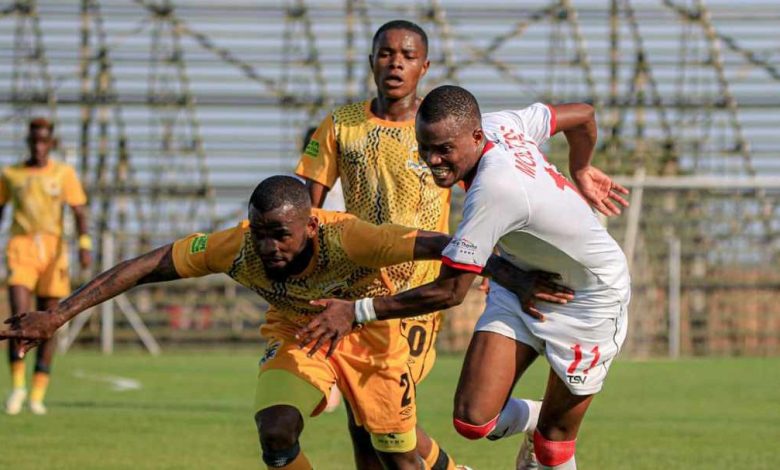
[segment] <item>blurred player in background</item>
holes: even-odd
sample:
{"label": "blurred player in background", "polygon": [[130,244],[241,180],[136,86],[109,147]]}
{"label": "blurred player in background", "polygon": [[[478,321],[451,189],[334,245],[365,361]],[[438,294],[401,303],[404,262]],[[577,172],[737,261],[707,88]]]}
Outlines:
{"label": "blurred player in background", "polygon": [[[8,203],[13,207],[11,233],[6,252],[10,306],[12,316],[31,310],[32,293],[36,298],[35,309],[46,310],[53,308],[61,298],[70,293],[67,244],[63,238],[63,205],[71,206],[76,222],[79,247],[79,260],[83,269],[90,265],[92,244],[88,231],[86,203],[87,198],[75,171],[70,165],[50,159],[49,155],[55,144],[53,123],[43,118],[36,118],[30,122],[28,135],[29,157],[24,162],[5,167],[0,178],[0,219]],[[54,341],[46,341],[37,351],[29,405],[33,414],[46,414],[43,400],[47,390],[55,346]],[[9,346],[9,357],[12,380],[12,390],[5,404],[6,414],[15,415],[20,412],[27,397],[24,360],[17,354],[17,344],[12,340]]]}
{"label": "blurred player in background", "polygon": [[[223,273],[262,296],[271,305],[261,332],[268,345],[261,359],[255,400],[256,420],[264,461],[269,469],[302,470],[312,469],[298,442],[306,418],[319,414],[330,389],[337,384],[351,405],[357,421],[371,433],[371,441],[386,468],[417,469],[421,464],[416,448],[415,388],[407,367],[408,343],[400,334],[397,321],[381,322],[358,328],[325,355],[321,352],[311,355],[299,347],[294,333],[321,310],[310,301],[328,294],[348,299],[393,293],[390,282],[380,268],[415,259],[435,259],[450,240],[448,235],[389,224],[378,226],[343,213],[312,209],[307,189],[293,177],[279,176],[266,179],[254,191],[249,202],[249,219],[233,228],[208,235],[194,234],[119,265],[100,275],[48,312],[29,312],[9,321],[12,330],[0,333],[0,337],[28,338],[23,347],[30,348],[39,338],[50,338],[56,328],[83,311],[140,284]],[[546,275],[526,275],[503,262],[489,268],[501,282],[531,296],[553,288]],[[561,302],[570,297],[561,289]]]}
{"label": "blurred player in background", "polygon": [[[532,434],[533,449],[541,469],[575,470],[575,444],[579,426],[594,395],[601,390],[606,375],[626,336],[630,282],[625,255],[591,210],[591,205],[606,215],[618,215],[627,190],[591,165],[597,131],[593,108],[585,104],[550,106],[538,103],[521,110],[481,114],[475,98],[468,91],[456,86],[442,86],[430,92],[419,108],[416,124],[419,149],[439,186],[449,187],[463,180],[467,188],[463,219],[443,255],[443,266],[437,279],[430,284],[389,297],[348,302],[333,300],[320,303],[329,307],[301,332],[302,342],[316,341],[322,335],[336,341],[341,332],[350,330],[355,319],[360,323],[413,315],[458,305],[497,245],[501,258],[520,268],[562,273],[563,283],[577,292],[572,301],[565,305],[542,304],[533,309],[501,286],[493,284],[467,353],[455,397],[454,426],[464,437],[497,439],[523,432]],[[539,355],[543,353],[551,367],[543,403],[510,398],[516,382]],[[563,132],[569,145],[569,165],[576,187],[546,160],[539,147],[556,133]],[[536,462],[519,461],[519,466],[532,469]]]}
{"label": "blurred player in background", "polygon": [[[419,157],[413,122],[421,99],[417,94],[418,84],[429,68],[427,35],[417,24],[397,19],[381,26],[374,35],[369,61],[377,90],[377,98],[338,107],[323,120],[305,150],[296,169],[298,175],[307,179],[314,207],[321,207],[332,188],[341,181],[346,211],[375,224],[392,223],[447,233],[450,207],[450,191],[436,186],[427,167]],[[410,346],[409,364],[415,384],[419,384],[432,369],[436,356],[435,341],[442,317],[436,313],[401,320],[401,329]],[[405,263],[387,270],[395,290],[405,290],[429,282],[437,276],[440,262]],[[418,435],[418,450],[430,467],[445,469],[454,469],[454,461],[420,429]],[[367,435],[349,420],[358,469],[367,470],[379,468],[379,463],[368,444]]]}

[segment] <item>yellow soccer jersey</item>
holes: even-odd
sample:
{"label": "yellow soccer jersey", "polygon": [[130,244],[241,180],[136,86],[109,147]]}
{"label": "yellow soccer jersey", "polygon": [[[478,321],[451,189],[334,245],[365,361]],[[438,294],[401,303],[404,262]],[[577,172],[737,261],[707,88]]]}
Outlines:
{"label": "yellow soccer jersey", "polygon": [[251,242],[248,221],[244,221],[236,227],[209,235],[194,234],[174,242],[173,258],[176,271],[182,277],[197,277],[215,273],[225,273],[239,283],[251,289],[265,299],[272,307],[268,314],[269,318],[287,321],[299,326],[307,324],[311,316],[323,309],[310,305],[311,300],[328,298],[355,299],[393,294],[393,290],[380,268],[412,260],[417,230],[411,228],[388,224],[378,226],[358,219],[351,215],[315,209],[313,213],[320,221],[315,244],[315,253],[309,266],[300,274],[281,281],[272,280],[266,274],[260,258]]}
{"label": "yellow soccer jersey", "polygon": [[[371,100],[347,105],[338,108],[322,122],[306,148],[296,169],[297,174],[331,188],[339,177],[342,181],[346,211],[375,224],[389,223],[421,228],[428,231],[448,232],[450,192],[435,185],[428,167],[419,157],[413,121],[397,122],[383,120],[373,115],[370,109]],[[432,281],[438,274],[439,262],[412,262],[390,268],[387,272],[395,287],[404,290]]]}
{"label": "yellow soccer jersey", "polygon": [[0,205],[4,205],[11,201],[13,208],[13,220],[11,230],[11,236],[45,233],[61,237],[63,218],[63,204],[74,206],[84,205],[87,200],[86,195],[73,167],[65,163],[49,160],[46,166],[41,168],[28,167],[21,163],[4,168],[0,177]]}

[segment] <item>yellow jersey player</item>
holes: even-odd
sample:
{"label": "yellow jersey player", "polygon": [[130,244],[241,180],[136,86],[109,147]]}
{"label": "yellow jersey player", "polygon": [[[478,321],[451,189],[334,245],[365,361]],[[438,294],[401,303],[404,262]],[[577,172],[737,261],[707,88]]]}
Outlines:
{"label": "yellow jersey player", "polygon": [[[377,98],[339,107],[324,119],[305,149],[296,169],[298,175],[308,180],[314,206],[321,207],[329,190],[341,180],[346,211],[375,224],[390,223],[399,224],[447,233],[451,191],[436,186],[426,165],[419,157],[415,135],[414,118],[420,100],[417,95],[417,85],[429,68],[427,34],[417,25],[407,21],[398,20],[386,23],[378,29],[373,39],[370,63],[377,89]],[[415,384],[420,383],[431,370],[436,357],[435,342],[441,318],[439,313],[434,313],[400,321],[402,335],[407,338],[410,348],[409,365]],[[406,290],[432,281],[438,273],[440,262],[407,263],[389,268],[387,272],[396,290]],[[442,469],[454,468],[452,460],[421,430],[418,436],[418,450],[431,467],[438,461]],[[358,469],[365,470],[379,467],[375,456],[371,455],[365,434],[351,427]]]}
{"label": "yellow jersey player", "polygon": [[[271,306],[261,332],[268,345],[260,361],[255,403],[255,415],[264,461],[269,469],[299,470],[312,468],[297,442],[306,419],[320,413],[330,389],[337,384],[354,411],[356,420],[371,433],[371,442],[387,468],[419,469],[416,448],[415,388],[406,363],[408,344],[400,334],[397,322],[377,322],[348,334],[338,346],[325,353],[307,354],[293,335],[321,310],[310,301],[327,295],[347,299],[393,293],[390,281],[380,268],[416,259],[437,258],[450,239],[447,235],[388,224],[378,226],[345,214],[312,209],[306,188],[293,177],[277,176],[262,181],[250,198],[249,219],[233,228],[208,235],[194,234],[121,264],[100,275],[47,313],[31,312],[15,318],[9,331],[0,332],[0,338],[25,338],[24,348],[32,347],[38,340],[50,337],[57,328],[82,311],[140,284],[223,272],[267,300]],[[514,269],[501,272],[501,266],[487,268],[508,285],[522,279],[546,282],[544,276],[526,276]]]}
{"label": "yellow jersey player", "polygon": [[[3,168],[0,178],[0,219],[7,204],[11,204],[13,209],[11,233],[6,252],[10,304],[12,316],[29,311],[32,293],[37,297],[37,310],[47,310],[54,307],[60,299],[70,293],[70,281],[68,271],[68,250],[63,238],[63,205],[69,205],[73,211],[79,236],[80,261],[83,268],[90,264],[91,241],[87,232],[86,195],[72,166],[49,159],[49,153],[54,145],[53,124],[41,117],[30,121],[28,138],[29,158],[23,162]],[[46,414],[43,401],[48,385],[54,346],[53,342],[46,342],[38,349],[29,406],[33,414]],[[6,413],[12,415],[19,413],[27,396],[24,361],[17,353],[17,346],[13,341],[8,349],[12,381],[12,390],[6,402]]]}

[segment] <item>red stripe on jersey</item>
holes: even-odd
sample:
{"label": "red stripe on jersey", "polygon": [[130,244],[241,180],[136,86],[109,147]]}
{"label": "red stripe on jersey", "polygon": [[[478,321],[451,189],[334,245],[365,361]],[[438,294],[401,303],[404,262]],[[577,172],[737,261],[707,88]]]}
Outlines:
{"label": "red stripe on jersey", "polygon": [[550,112],[551,117],[550,118],[550,131],[549,135],[550,137],[554,135],[557,130],[557,114],[555,110],[551,105],[547,104],[546,106],[547,106]]}
{"label": "red stripe on jersey", "polygon": [[479,274],[483,271],[483,267],[476,265],[464,264],[456,262],[445,256],[442,256],[442,264],[452,268],[469,272],[473,272]]}
{"label": "red stripe on jersey", "polygon": [[[464,177],[462,181],[465,192],[469,190],[473,181],[476,176],[479,160],[478,158],[477,162],[471,172]],[[480,158],[486,154],[490,150],[494,147],[494,144],[488,140],[483,148]]]}

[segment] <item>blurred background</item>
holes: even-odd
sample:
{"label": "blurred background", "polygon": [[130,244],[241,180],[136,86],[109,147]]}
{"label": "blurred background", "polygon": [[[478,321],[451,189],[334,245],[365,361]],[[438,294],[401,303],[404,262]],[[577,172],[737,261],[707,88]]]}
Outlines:
{"label": "blurred background", "polygon": [[[33,115],[53,118],[61,144],[56,157],[76,165],[88,189],[98,265],[105,267],[189,233],[229,227],[243,218],[251,189],[264,177],[293,171],[307,126],[317,125],[332,107],[371,96],[374,89],[367,62],[373,32],[386,21],[400,18],[418,22],[429,34],[431,67],[421,92],[444,83],[458,83],[475,93],[485,111],[523,107],[531,103],[585,101],[595,105],[601,133],[595,163],[632,190],[630,210],[605,222],[630,259],[633,285],[627,357],[694,355],[780,355],[780,138],[780,12],[776,1],[664,0],[495,1],[435,0],[247,1],[86,0],[70,1],[0,0],[0,163],[7,165],[25,158],[26,124]],[[255,294],[236,286],[225,276],[139,289],[79,318],[60,339],[63,350],[76,341],[111,351],[115,344],[143,345],[153,352],[177,346],[256,342],[265,307]],[[440,350],[460,351],[466,346],[484,295],[475,289],[467,303],[450,313],[440,340]],[[565,171],[566,143],[561,137],[551,141],[547,154]],[[77,273],[81,282],[95,273]],[[457,215],[462,194],[454,202]]]}

